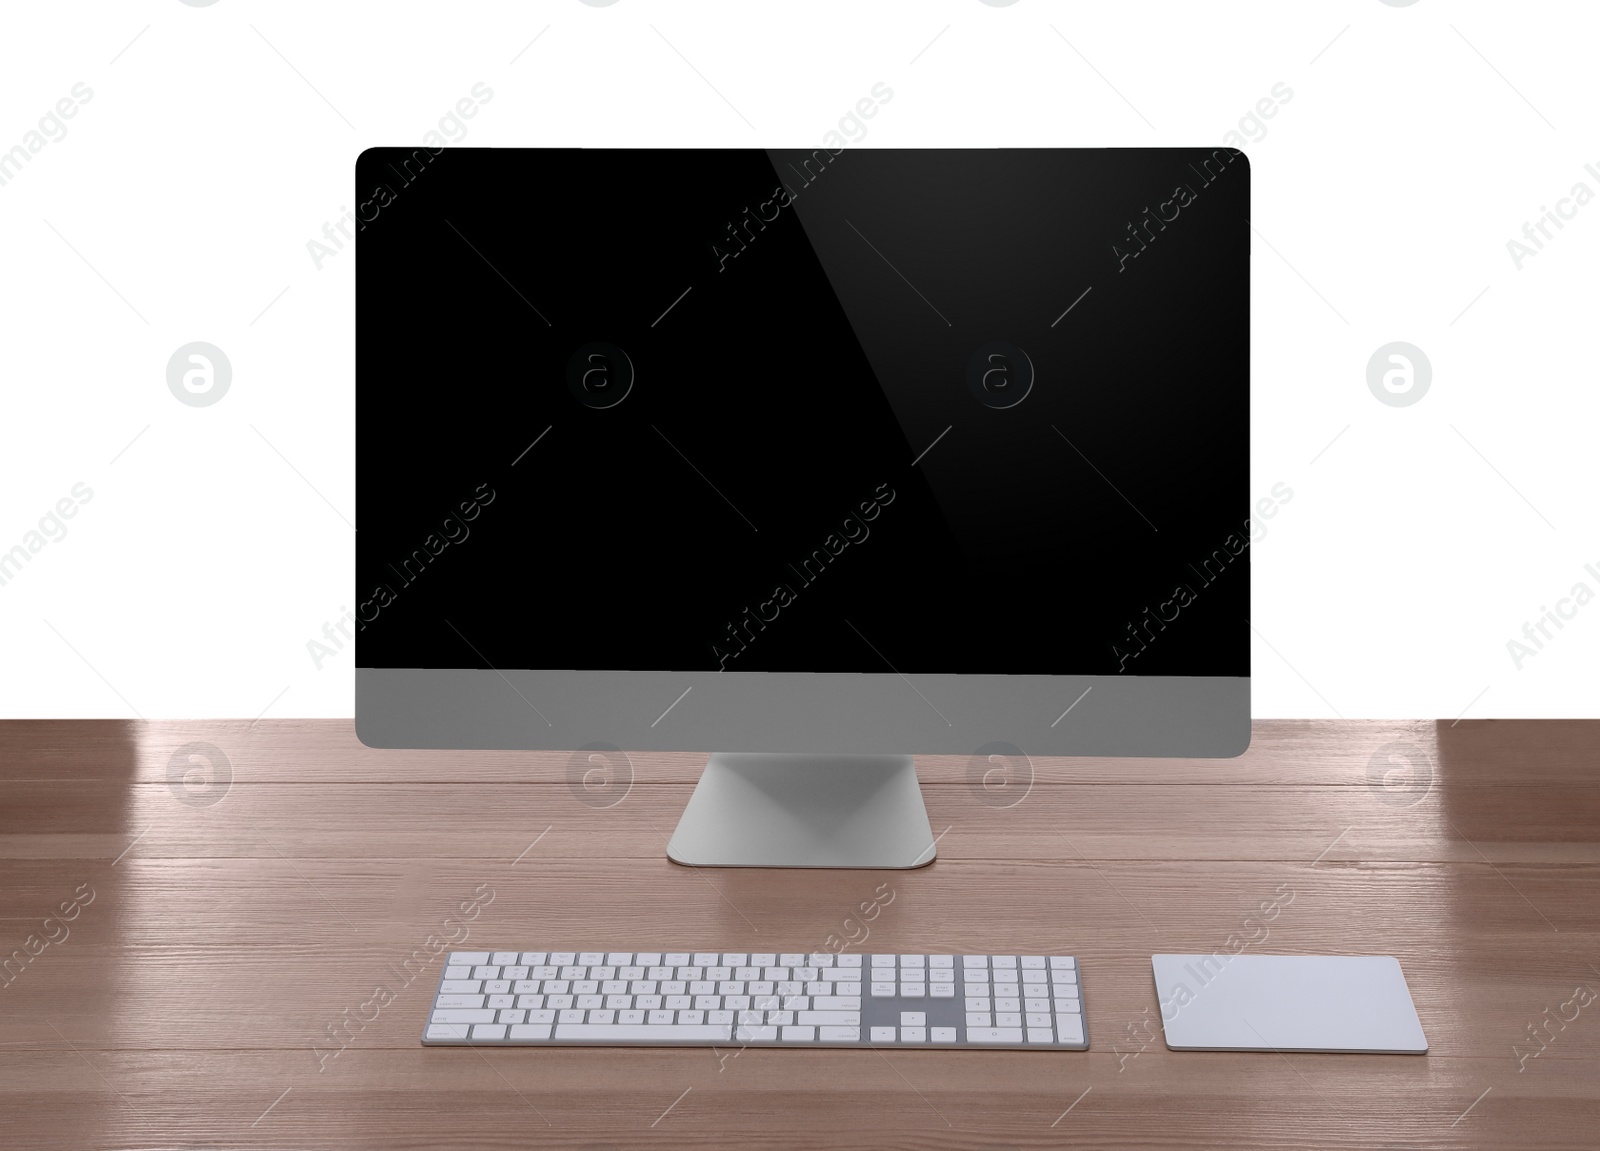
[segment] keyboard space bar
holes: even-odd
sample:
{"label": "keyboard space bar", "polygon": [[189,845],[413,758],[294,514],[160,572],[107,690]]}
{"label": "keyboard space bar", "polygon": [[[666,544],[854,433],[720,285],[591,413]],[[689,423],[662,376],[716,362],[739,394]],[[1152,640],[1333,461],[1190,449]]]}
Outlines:
{"label": "keyboard space bar", "polygon": [[561,1024],[556,1027],[554,1039],[628,1044],[639,1043],[678,1043],[731,1042],[731,1025],[701,1025],[679,1024],[644,1025]]}

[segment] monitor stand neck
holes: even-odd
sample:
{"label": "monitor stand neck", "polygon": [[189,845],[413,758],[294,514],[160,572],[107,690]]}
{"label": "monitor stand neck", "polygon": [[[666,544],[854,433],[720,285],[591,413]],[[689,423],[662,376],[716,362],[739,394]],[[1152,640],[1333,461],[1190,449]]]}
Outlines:
{"label": "monitor stand neck", "polygon": [[931,864],[937,852],[911,755],[715,754],[711,756],[667,848],[669,859],[690,866],[795,867],[906,869]]}

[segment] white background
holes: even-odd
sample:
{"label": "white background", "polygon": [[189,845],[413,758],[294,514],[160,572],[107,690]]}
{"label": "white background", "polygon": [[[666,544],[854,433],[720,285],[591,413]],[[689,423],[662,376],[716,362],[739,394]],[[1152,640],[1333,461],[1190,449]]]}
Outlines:
{"label": "white background", "polygon": [[[1581,180],[1600,194],[1600,108],[1593,86],[1598,11],[1593,4],[1387,3],[943,3],[671,4],[647,0],[335,5],[284,0],[121,0],[115,3],[8,4],[0,24],[0,151],[18,143],[80,81],[94,93],[56,138],[0,187],[0,551],[10,550],[79,482],[94,496],[0,592],[0,714],[7,716],[351,715],[354,682],[349,647],[316,665],[306,645],[349,606],[353,573],[353,257],[349,248],[316,266],[306,246],[350,204],[353,159],[364,146],[415,143],[481,80],[495,93],[466,125],[466,144],[502,146],[813,146],[880,80],[895,93],[869,125],[868,146],[1216,145],[1280,81],[1293,93],[1248,147],[1254,173],[1252,489],[1260,496],[1281,481],[1294,491],[1253,550],[1255,711],[1259,716],[1555,716],[1600,714],[1600,603],[1588,605],[1519,670],[1506,643],[1581,579],[1600,593],[1600,536],[1594,531],[1597,205],[1588,205],[1518,270],[1506,244]],[[233,364],[232,388],[214,407],[183,406],[166,387],[168,357],[196,339],[220,346]],[[1420,346],[1433,365],[1432,390],[1409,408],[1380,404],[1365,383],[1368,357],[1396,339]],[[415,336],[459,346],[460,375],[439,385],[452,404],[473,402],[473,314],[469,301]]]}

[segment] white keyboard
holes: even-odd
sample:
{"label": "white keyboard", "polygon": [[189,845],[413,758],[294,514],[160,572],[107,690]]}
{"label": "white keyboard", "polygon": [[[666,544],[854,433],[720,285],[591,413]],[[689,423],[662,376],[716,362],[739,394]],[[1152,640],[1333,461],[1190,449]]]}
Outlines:
{"label": "white keyboard", "polygon": [[1074,957],[1033,955],[536,952],[460,952],[449,955],[423,1035],[423,1045],[621,1045],[1007,1048],[1037,1050],[1084,1050],[1088,1047],[1079,968]]}

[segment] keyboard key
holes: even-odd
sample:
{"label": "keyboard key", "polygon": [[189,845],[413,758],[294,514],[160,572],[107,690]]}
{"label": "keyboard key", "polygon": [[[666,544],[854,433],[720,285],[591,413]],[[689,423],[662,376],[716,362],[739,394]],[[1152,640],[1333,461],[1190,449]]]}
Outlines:
{"label": "keyboard key", "polygon": [[1021,1010],[1019,999],[1014,997],[996,997],[994,1000],[994,1010],[998,1012],[1016,1012]]}
{"label": "keyboard key", "polygon": [[952,969],[954,965],[954,956],[950,955],[929,955],[929,967],[933,969]]}
{"label": "keyboard key", "polygon": [[718,954],[714,953],[694,953],[692,959],[693,963],[698,966],[705,967],[714,967],[720,965],[720,959]]}
{"label": "keyboard key", "polygon": [[466,1040],[469,1035],[469,1029],[467,1025],[434,1024],[427,1027],[426,1038],[436,1040]]}
{"label": "keyboard key", "polygon": [[993,1021],[989,1012],[966,1012],[965,1017],[966,1024],[969,1029],[978,1028],[986,1028],[992,1026]]}
{"label": "keyboard key", "polygon": [[910,1043],[921,1043],[926,1041],[926,1028],[919,1026],[901,1027],[900,1032],[901,1042]]}
{"label": "keyboard key", "polygon": [[778,1028],[769,1026],[740,1026],[735,1029],[734,1040],[745,1043],[771,1041],[778,1039]]}
{"label": "keyboard key", "polygon": [[604,954],[600,952],[586,952],[579,954],[576,963],[585,967],[603,964],[605,961]]}
{"label": "keyboard key", "polygon": [[750,961],[752,965],[762,967],[775,966],[777,963],[777,957],[775,953],[753,953]]}
{"label": "keyboard key", "polygon": [[729,1042],[731,1029],[728,1025],[676,1025],[660,1026],[572,1024],[558,1024],[555,1029],[555,1039],[560,1040],[606,1043],[636,1043]]}
{"label": "keyboard key", "polygon": [[1026,1014],[1025,1021],[1026,1025],[1030,1028],[1044,1027],[1049,1029],[1053,1024],[1053,1020],[1049,1012],[1035,1013],[1031,1012]]}
{"label": "keyboard key", "polygon": [[782,1039],[788,1041],[811,1042],[815,1040],[815,1026],[787,1026],[782,1029]]}
{"label": "keyboard key", "polygon": [[948,983],[938,983],[930,985],[930,992],[933,997],[942,997],[953,998],[955,994],[955,985]]}
{"label": "keyboard key", "polygon": [[452,965],[464,965],[473,966],[489,963],[490,953],[486,952],[469,952],[467,953],[451,953],[448,962]]}
{"label": "keyboard key", "polygon": [[872,997],[893,997],[896,993],[896,984],[891,982],[875,982],[871,984],[870,992]]}
{"label": "keyboard key", "polygon": [[548,960],[549,964],[559,967],[560,966],[574,964],[576,957],[576,953],[554,952],[549,954]]}
{"label": "keyboard key", "polygon": [[[612,1010],[590,1010],[588,1014],[587,1022],[598,1024],[608,1024],[613,1023],[616,1012]],[[501,1022],[509,1022],[502,1018]]]}
{"label": "keyboard key", "polygon": [[610,965],[615,966],[621,966],[633,964],[633,953],[629,953],[608,953],[605,962]]}
{"label": "keyboard key", "polygon": [[853,954],[843,954],[838,956],[836,966],[844,968],[860,968],[862,965],[861,956]]}
{"label": "keyboard key", "polygon": [[666,953],[661,959],[661,964],[673,967],[678,967],[690,965],[692,961],[689,953]]}
{"label": "keyboard key", "polygon": [[779,965],[791,967],[797,967],[806,965],[806,957],[800,953],[781,953],[779,956]]}
{"label": "keyboard key", "polygon": [[465,965],[452,965],[446,967],[443,972],[443,978],[448,979],[468,979],[472,978],[472,967]]}
{"label": "keyboard key", "polygon": [[965,1010],[972,1012],[987,1012],[992,1010],[992,1001],[987,997],[974,997],[968,996],[965,1001]]}
{"label": "keyboard key", "polygon": [[903,954],[899,956],[899,965],[902,969],[911,968],[925,968],[925,956],[920,954]]}
{"label": "keyboard key", "polygon": [[488,962],[497,965],[515,964],[518,962],[520,953],[516,952],[494,952]]}
{"label": "keyboard key", "polygon": [[473,1010],[469,1009],[451,1010],[434,1010],[429,1018],[431,1023],[481,1024],[494,1022],[496,1011],[488,1009]]}
{"label": "keyboard key", "polygon": [[1069,999],[1058,999],[1055,1001],[1057,1014],[1072,1014],[1076,1015],[1081,1013],[1081,1001],[1075,998]]}
{"label": "keyboard key", "polygon": [[476,1024],[472,1030],[472,1039],[477,1040],[501,1040],[505,1038],[508,1029],[506,1025],[492,1024]]}
{"label": "keyboard key", "polygon": [[926,985],[922,983],[901,983],[901,996],[905,998],[922,998],[926,997]]}
{"label": "keyboard key", "polygon": [[484,995],[439,995],[436,1000],[434,1007],[444,1009],[475,1009],[484,1007]]}
{"label": "keyboard key", "polygon": [[903,1027],[907,1026],[920,1027],[926,1025],[926,1016],[924,1012],[918,1012],[904,1011],[900,1013],[900,1023]]}
{"label": "keyboard key", "polygon": [[830,1042],[859,1042],[860,1036],[859,1027],[841,1026],[819,1027],[819,1041]]}
{"label": "keyboard key", "polygon": [[860,1026],[860,1012],[853,1011],[809,1010],[797,1012],[796,1023],[803,1025],[839,1025]]}
{"label": "keyboard key", "polygon": [[953,1027],[935,1027],[931,1029],[931,1041],[937,1043],[955,1043],[957,1039],[957,1029]]}
{"label": "keyboard key", "polygon": [[1028,998],[1023,1001],[1025,1010],[1030,1013],[1048,1013],[1051,1009],[1050,1004],[1050,1000],[1046,998]]}
{"label": "keyboard key", "polygon": [[978,1028],[968,1027],[966,1040],[970,1043],[1005,1043],[1018,1044],[1023,1042],[1023,1030],[1019,1027],[982,1027]]}
{"label": "keyboard key", "polygon": [[1060,1042],[1071,1044],[1082,1044],[1084,1040],[1084,1032],[1081,1016],[1071,1015],[1065,1016],[1057,1015],[1056,1026]]}
{"label": "keyboard key", "polygon": [[1051,1027],[1044,1027],[1028,1027],[1027,1032],[1027,1042],[1032,1043],[1051,1043],[1055,1040]]}
{"label": "keyboard key", "polygon": [[1052,983],[1056,985],[1073,985],[1078,983],[1076,970],[1066,969],[1060,969],[1051,971]]}
{"label": "keyboard key", "polygon": [[1020,966],[1024,969],[1043,969],[1046,965],[1045,957],[1041,956],[1025,956],[1020,956]]}
{"label": "keyboard key", "polygon": [[876,968],[891,968],[896,967],[895,956],[890,954],[872,954],[870,966]]}
{"label": "keyboard key", "polygon": [[994,1021],[996,1026],[1002,1028],[1016,1028],[1022,1026],[1022,1018],[1020,1013],[1010,1012],[996,1012]]}
{"label": "keyboard key", "polygon": [[1057,969],[1076,970],[1076,961],[1074,957],[1056,956],[1052,956],[1049,960],[1049,965],[1051,969]]}
{"label": "keyboard key", "polygon": [[812,1007],[819,1010],[859,1010],[861,1005],[861,999],[860,995],[844,996],[829,996],[824,995],[812,997]]}
{"label": "keyboard key", "polygon": [[894,1042],[896,1038],[896,1028],[889,1026],[875,1026],[870,1028],[870,1040],[875,1043]]}
{"label": "keyboard key", "polygon": [[988,967],[988,957],[984,955],[963,955],[963,967],[971,969],[983,969]]}
{"label": "keyboard key", "polygon": [[500,978],[500,967],[491,965],[480,965],[473,968],[473,972],[471,978],[482,980],[495,980]]}
{"label": "keyboard key", "polygon": [[733,967],[748,966],[748,953],[727,953],[722,955],[721,964],[728,966]]}
{"label": "keyboard key", "polygon": [[510,1038],[514,1040],[549,1040],[552,1028],[549,1024],[539,1025],[526,1024],[512,1026],[510,1030]]}
{"label": "keyboard key", "polygon": [[559,1023],[581,1023],[585,1022],[586,1011],[581,1009],[572,1009],[571,1008],[561,1010],[559,1016]]}
{"label": "keyboard key", "polygon": [[991,967],[997,969],[1016,969],[1018,964],[1016,955],[995,955],[991,957]]}

